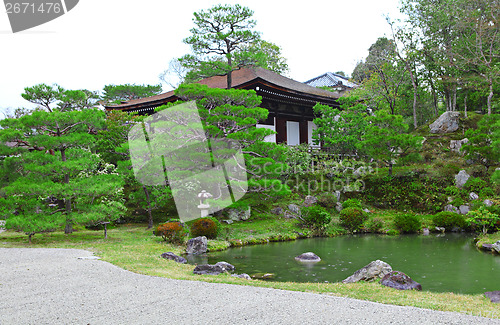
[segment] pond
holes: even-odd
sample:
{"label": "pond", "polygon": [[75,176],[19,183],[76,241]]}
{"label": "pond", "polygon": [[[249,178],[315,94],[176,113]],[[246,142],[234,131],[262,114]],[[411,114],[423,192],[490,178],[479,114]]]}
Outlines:
{"label": "pond", "polygon": [[[397,236],[367,235],[342,236],[331,238],[316,238],[235,248],[190,259],[189,263],[207,263],[214,264],[219,261],[225,261],[234,265],[238,274],[274,273],[273,281],[313,282],[340,282],[371,261],[379,259],[391,265],[394,270],[402,271],[421,284],[424,291],[461,293],[468,294],[481,294],[487,291],[500,290],[500,256],[478,251],[474,245],[472,235],[455,234],[426,236],[416,235]],[[305,252],[313,252],[321,257],[322,261],[314,264],[305,264],[295,261],[294,257]]]}

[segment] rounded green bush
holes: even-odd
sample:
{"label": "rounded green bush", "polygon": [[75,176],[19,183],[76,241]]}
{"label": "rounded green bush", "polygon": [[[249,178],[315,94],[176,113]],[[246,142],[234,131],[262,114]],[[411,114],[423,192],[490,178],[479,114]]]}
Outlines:
{"label": "rounded green bush", "polygon": [[316,206],[304,207],[301,210],[301,217],[303,221],[305,226],[317,228],[322,228],[328,225],[331,221],[331,215],[323,207],[315,205]]}
{"label": "rounded green bush", "polygon": [[465,218],[463,215],[452,212],[444,211],[443,211],[436,214],[432,217],[432,221],[435,227],[443,227],[448,230],[450,230],[454,227],[464,228],[466,225]]}
{"label": "rounded green bush", "polygon": [[467,190],[472,192],[479,193],[482,189],[486,187],[487,185],[486,181],[485,181],[480,178],[478,178],[470,177],[464,185],[463,188]]}
{"label": "rounded green bush", "polygon": [[204,217],[206,218],[201,218],[194,221],[191,226],[191,237],[205,236],[209,239],[216,239],[221,229],[221,225],[219,221],[212,217]]}
{"label": "rounded green bush", "polygon": [[342,206],[344,209],[349,208],[356,208],[360,209],[362,208],[362,204],[360,200],[356,199],[348,199],[342,203]]}
{"label": "rounded green bush", "polygon": [[395,216],[394,221],[394,225],[400,232],[405,233],[414,233],[418,232],[421,228],[421,222],[418,216],[414,214],[410,213],[405,213],[407,214],[400,214]]}
{"label": "rounded green bush", "polygon": [[340,224],[345,228],[351,232],[353,232],[360,229],[363,224],[368,218],[365,212],[359,208],[353,207],[348,207],[341,210],[339,220],[340,218]]}

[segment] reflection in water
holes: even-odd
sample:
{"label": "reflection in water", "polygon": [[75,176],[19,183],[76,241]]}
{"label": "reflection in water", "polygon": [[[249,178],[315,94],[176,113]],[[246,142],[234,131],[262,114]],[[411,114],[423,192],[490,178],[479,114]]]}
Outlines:
{"label": "reflection in water", "polygon": [[[195,264],[206,263],[214,264],[219,261],[225,261],[235,265],[237,273],[275,273],[273,281],[318,282],[340,282],[360,268],[377,259],[383,260],[391,265],[394,270],[402,271],[421,284],[425,291],[467,293],[471,294],[489,291],[500,290],[500,256],[478,251],[473,244],[471,235],[448,234],[444,236],[425,236],[411,235],[395,237],[379,235],[362,235],[307,239],[288,242],[233,248],[226,251],[210,253],[205,256],[188,258],[189,263]],[[314,264],[297,262],[293,258],[305,252],[313,252],[321,257],[322,261]]]}

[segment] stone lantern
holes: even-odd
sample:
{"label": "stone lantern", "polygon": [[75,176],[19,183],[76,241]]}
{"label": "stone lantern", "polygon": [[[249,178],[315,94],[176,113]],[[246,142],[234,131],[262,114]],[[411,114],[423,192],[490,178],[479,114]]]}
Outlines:
{"label": "stone lantern", "polygon": [[200,203],[198,206],[201,212],[201,216],[202,218],[208,216],[208,211],[210,207],[210,206],[206,201],[207,199],[212,197],[212,195],[204,190],[203,190],[198,194],[198,198],[200,198]]}

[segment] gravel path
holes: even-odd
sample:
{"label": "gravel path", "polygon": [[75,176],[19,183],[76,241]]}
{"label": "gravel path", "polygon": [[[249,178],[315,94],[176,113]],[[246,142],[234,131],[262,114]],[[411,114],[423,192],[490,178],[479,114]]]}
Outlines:
{"label": "gravel path", "polygon": [[0,324],[204,324],[500,324],[500,320],[495,320],[454,313],[433,311],[411,307],[402,307],[324,295],[253,287],[177,280],[141,275],[126,271],[104,261],[89,259],[93,253],[84,250],[50,249],[26,249],[0,248]]}

